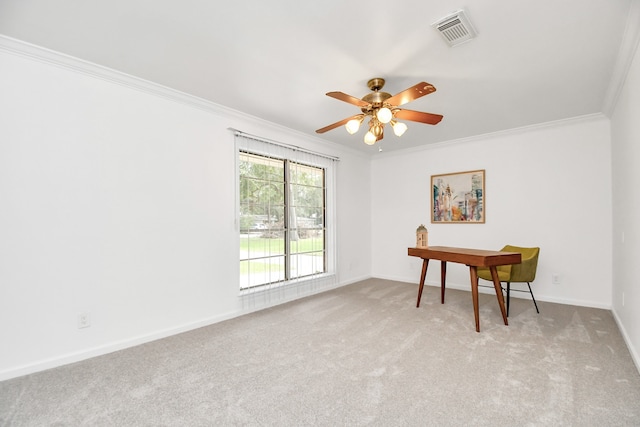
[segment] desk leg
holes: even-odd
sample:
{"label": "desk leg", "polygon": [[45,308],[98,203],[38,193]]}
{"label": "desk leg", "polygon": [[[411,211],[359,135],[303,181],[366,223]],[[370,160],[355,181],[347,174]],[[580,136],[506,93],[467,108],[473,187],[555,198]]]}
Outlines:
{"label": "desk leg", "polygon": [[507,313],[505,307],[504,300],[497,270],[495,266],[491,266],[490,269],[495,289],[496,289],[496,294],[501,311],[505,326],[508,325]]}
{"label": "desk leg", "polygon": [[429,259],[423,259],[423,263],[420,281],[416,307],[419,307],[420,302],[425,280]]}
{"label": "desk leg", "polygon": [[445,300],[445,293],[446,273],[446,261],[441,261],[441,303],[444,304]]}
{"label": "desk leg", "polygon": [[478,293],[478,285],[477,266],[470,266],[470,274],[471,284],[472,296],[474,311],[475,318],[476,332],[480,332],[479,312]]}

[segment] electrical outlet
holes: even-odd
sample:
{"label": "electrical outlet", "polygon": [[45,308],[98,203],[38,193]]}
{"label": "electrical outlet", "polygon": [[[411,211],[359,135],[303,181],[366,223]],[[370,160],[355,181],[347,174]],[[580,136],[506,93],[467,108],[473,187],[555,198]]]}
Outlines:
{"label": "electrical outlet", "polygon": [[553,274],[552,275],[552,284],[557,285],[561,284],[560,283],[560,278],[559,274],[555,273]]}
{"label": "electrical outlet", "polygon": [[77,321],[77,325],[78,329],[80,329],[87,328],[91,326],[90,316],[88,312],[82,312],[78,314]]}

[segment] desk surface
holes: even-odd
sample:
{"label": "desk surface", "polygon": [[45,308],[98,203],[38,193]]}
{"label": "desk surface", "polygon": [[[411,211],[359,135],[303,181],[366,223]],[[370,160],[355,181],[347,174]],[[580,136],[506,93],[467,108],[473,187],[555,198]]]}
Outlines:
{"label": "desk surface", "polygon": [[470,266],[483,267],[488,267],[500,265],[516,264],[521,263],[521,254],[516,252],[507,252],[473,249],[452,247],[436,246],[431,246],[427,248],[408,248],[408,255],[419,257],[425,259],[431,259],[449,262],[462,263]]}

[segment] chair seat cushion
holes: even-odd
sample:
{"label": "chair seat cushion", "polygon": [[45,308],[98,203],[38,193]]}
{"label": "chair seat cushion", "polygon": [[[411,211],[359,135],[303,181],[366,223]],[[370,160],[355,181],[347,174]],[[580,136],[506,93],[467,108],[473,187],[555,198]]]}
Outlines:
{"label": "chair seat cushion", "polygon": [[[483,279],[485,280],[492,281],[491,273],[489,269],[489,268],[480,267],[478,268],[477,269],[478,277]],[[500,271],[500,269],[497,269],[497,271],[500,282],[505,282],[509,281],[510,272]]]}

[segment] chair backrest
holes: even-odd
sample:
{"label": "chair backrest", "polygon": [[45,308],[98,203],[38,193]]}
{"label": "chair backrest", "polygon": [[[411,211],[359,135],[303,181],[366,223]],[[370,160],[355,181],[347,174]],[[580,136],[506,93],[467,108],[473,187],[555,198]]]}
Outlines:
{"label": "chair backrest", "polygon": [[533,282],[535,279],[540,248],[536,247],[529,248],[507,245],[500,251],[507,252],[517,252],[521,254],[522,258],[522,262],[519,264],[515,264],[511,266],[510,278],[509,282]]}

